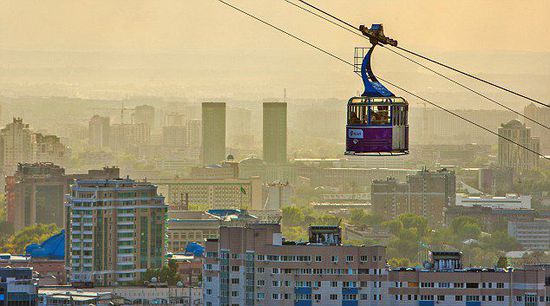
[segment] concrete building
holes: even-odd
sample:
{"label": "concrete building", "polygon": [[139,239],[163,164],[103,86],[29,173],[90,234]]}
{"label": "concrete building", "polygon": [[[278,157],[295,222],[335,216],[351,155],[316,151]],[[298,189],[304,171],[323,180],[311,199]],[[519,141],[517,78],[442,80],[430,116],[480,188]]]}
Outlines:
{"label": "concrete building", "polygon": [[250,215],[246,210],[232,209],[216,209],[218,210],[198,211],[185,210],[179,211],[172,210],[169,215],[168,224],[168,252],[180,252],[185,251],[186,246],[191,242],[203,243],[206,239],[213,238],[217,238],[219,234],[218,231],[220,226],[226,224],[244,224],[257,220],[256,216]]}
{"label": "concrete building", "polygon": [[[532,103],[524,108],[524,115],[529,118],[548,126],[550,125],[550,109],[547,107],[540,107]],[[525,120],[524,123],[532,129],[533,136],[540,138],[540,144],[542,152],[547,155],[550,154],[550,131],[544,127],[537,124],[528,120]]]}
{"label": "concrete building", "polygon": [[69,280],[74,286],[107,286],[115,284],[124,285],[140,280],[143,272],[150,268],[160,268],[163,264],[165,253],[166,217],[167,207],[164,203],[164,197],[158,195],[156,186],[146,182],[140,183],[127,178],[125,179],[95,180],[77,180],[71,187],[71,192],[67,199],[66,248],[66,264]]}
{"label": "concrete building", "polygon": [[287,162],[287,104],[278,102],[265,102],[263,105],[263,160],[267,163],[283,164]]}
{"label": "concrete building", "polygon": [[530,222],[534,220],[537,212],[533,209],[508,209],[477,206],[468,207],[462,206],[450,206],[445,212],[445,224],[451,224],[453,219],[462,216],[468,216],[478,220],[484,231],[491,232],[497,230],[506,230],[509,221]]}
{"label": "concrete building", "polygon": [[41,133],[37,133],[33,135],[34,140],[33,143],[33,162],[49,162],[60,165],[65,165],[68,158],[66,150],[67,150],[66,146],[61,142],[59,137],[54,135],[42,135]]}
{"label": "concrete building", "polygon": [[149,131],[151,131],[155,126],[155,109],[153,106],[147,105],[142,105],[135,107],[134,119],[134,123],[139,124],[144,124]]}
{"label": "concrete building", "polygon": [[122,153],[127,152],[132,150],[137,151],[137,147],[145,144],[149,143],[150,139],[150,130],[148,126],[143,123],[138,124],[115,124],[111,126],[110,139],[110,148],[115,152]]}
{"label": "concrete building", "polygon": [[37,224],[47,224],[54,223],[60,227],[64,227],[65,221],[64,206],[65,194],[69,193],[69,187],[76,178],[95,178],[100,179],[115,178],[119,176],[119,168],[105,168],[101,170],[91,170],[86,174],[65,174],[65,169],[57,165],[50,163],[38,163],[26,164],[18,164],[16,173],[6,177],[5,193],[6,197],[7,221],[12,225],[15,231],[19,231],[25,227]]}
{"label": "concrete building", "polygon": [[188,135],[187,126],[166,126],[162,128],[162,133],[163,145],[168,148],[186,148],[188,141],[187,139]]}
{"label": "concrete building", "polygon": [[513,237],[515,237],[525,250],[535,250],[546,251],[550,250],[550,219],[537,219],[529,222],[514,222],[512,221],[508,222],[508,234]]}
{"label": "concrete building", "polygon": [[251,210],[262,209],[263,187],[260,178],[256,177],[248,179],[194,179],[188,178],[184,179],[162,180],[157,180],[156,183],[168,186],[168,203],[172,204],[181,203],[182,199],[186,199],[189,206],[194,205],[208,209],[234,209],[247,208]]}
{"label": "concrete building", "polygon": [[479,169],[478,184],[478,189],[485,193],[499,196],[503,196],[511,190],[513,190],[514,172],[513,168],[501,167],[491,167]]}
{"label": "concrete building", "polygon": [[210,102],[206,103],[202,103],[202,159],[203,165],[208,165],[217,164],[225,159],[226,153],[225,154],[226,146],[226,103],[221,103]]}
{"label": "concrete building", "polygon": [[[498,165],[501,167],[508,167],[513,169],[518,173],[536,169],[538,165],[539,156],[503,138],[499,137],[498,142]],[[507,123],[501,125],[498,130],[498,134],[536,152],[540,152],[540,140],[531,136],[531,128],[526,127],[526,125],[517,120],[512,120]]]}
{"label": "concrete building", "polygon": [[508,209],[531,209],[531,201],[532,197],[529,195],[524,195],[508,194],[502,197],[490,196],[469,196],[462,194],[456,194],[456,206],[472,207],[475,206]]}
{"label": "concrete building", "polygon": [[381,246],[345,246],[340,243],[340,228],[332,226],[311,227],[309,231],[309,242],[302,243],[286,241],[281,237],[280,228],[278,224],[252,224],[245,227],[221,227],[219,239],[209,239],[206,243],[206,256],[203,275],[204,304],[208,306],[219,305],[307,305],[408,306],[461,305],[474,306],[483,305],[544,306],[550,303],[550,286],[547,281],[550,271],[545,265],[532,266],[516,269],[476,268],[464,268],[462,262],[462,254],[458,252],[430,252],[426,264],[422,267],[391,267],[386,264],[385,248]]}
{"label": "concrete building", "polygon": [[188,134],[187,141],[188,139],[188,146],[192,148],[200,148],[202,144],[202,121],[198,119],[192,119],[187,122]]}
{"label": "concrete building", "polygon": [[441,169],[437,171],[422,170],[413,175],[408,175],[406,183],[401,183],[394,179],[390,178],[383,180],[376,180],[372,181],[371,198],[374,213],[387,219],[391,219],[395,218],[401,214],[408,213],[416,214],[426,217],[431,225],[440,226],[444,224],[445,218],[444,212],[449,207],[455,204],[456,190],[456,180],[454,172],[446,169]]}
{"label": "concrete building", "polygon": [[251,224],[244,227],[220,227],[220,239],[209,239],[206,243],[206,255],[203,280],[204,300],[206,306],[222,305],[356,305],[362,295],[367,296],[371,305],[383,305],[383,299],[387,294],[385,260],[385,248],[380,246],[362,247],[341,245],[341,228],[333,226],[321,226],[309,227],[309,243],[283,241],[279,224]]}
{"label": "concrete building", "polygon": [[15,172],[18,163],[32,162],[33,156],[33,134],[28,124],[23,123],[22,118],[13,118],[12,123],[7,124],[6,127],[0,130],[0,142],[3,173],[8,175]]}
{"label": "concrete building", "polygon": [[0,268],[0,306],[37,306],[37,296],[38,286],[37,281],[33,276],[33,268],[13,268],[8,267],[4,268]]}
{"label": "concrete building", "polygon": [[95,115],[89,120],[88,135],[88,145],[92,148],[99,151],[109,146],[110,142],[109,138],[110,136],[110,117],[103,117]]}

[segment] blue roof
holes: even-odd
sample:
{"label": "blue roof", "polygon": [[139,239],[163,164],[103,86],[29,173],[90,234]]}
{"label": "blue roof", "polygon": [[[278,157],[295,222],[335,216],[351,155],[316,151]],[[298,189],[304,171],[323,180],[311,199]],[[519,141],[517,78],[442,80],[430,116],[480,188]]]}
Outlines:
{"label": "blue roof", "polygon": [[37,244],[31,244],[26,247],[25,251],[26,255],[29,255],[33,258],[61,259],[64,259],[65,245],[65,232],[63,229],[61,232],[47,239],[39,245]]}
{"label": "blue roof", "polygon": [[205,248],[199,244],[194,242],[190,242],[186,247],[185,252],[188,253],[194,253],[192,254],[196,257],[202,257],[204,252]]}

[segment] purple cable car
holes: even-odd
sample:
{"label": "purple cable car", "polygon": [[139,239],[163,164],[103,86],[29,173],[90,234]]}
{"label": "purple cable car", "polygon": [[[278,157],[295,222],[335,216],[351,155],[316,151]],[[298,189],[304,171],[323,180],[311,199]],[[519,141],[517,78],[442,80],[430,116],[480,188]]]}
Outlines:
{"label": "purple cable car", "polygon": [[[397,45],[397,42],[384,36],[381,24],[375,24],[369,29],[361,26],[362,32],[370,38],[372,45],[366,54],[358,56],[360,49],[364,52],[365,48],[356,48],[356,67],[361,69],[355,71],[361,73],[365,89],[361,96],[351,98],[348,102],[346,136],[346,155],[401,155],[408,154],[408,102],[403,98],[397,97],[381,84],[376,78],[371,69],[371,54],[378,43]],[[362,60],[360,66],[357,62],[358,58]]]}

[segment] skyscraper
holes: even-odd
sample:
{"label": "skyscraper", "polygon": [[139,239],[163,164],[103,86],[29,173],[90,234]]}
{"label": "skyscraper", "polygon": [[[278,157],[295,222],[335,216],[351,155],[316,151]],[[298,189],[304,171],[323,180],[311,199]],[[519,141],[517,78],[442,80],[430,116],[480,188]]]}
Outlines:
{"label": "skyscraper", "polygon": [[147,268],[156,269],[162,267],[165,254],[165,221],[168,207],[164,203],[164,197],[157,194],[157,186],[145,182],[141,183],[128,179],[92,180],[78,180],[71,187],[71,193],[67,200],[66,245],[66,265],[69,270],[69,278],[72,284],[78,286],[105,286],[130,284],[141,279]]}
{"label": "skyscraper", "polygon": [[275,163],[279,164],[287,162],[287,104],[278,102],[267,102],[263,104],[263,158],[266,163]]}
{"label": "skyscraper", "polygon": [[[532,170],[538,168],[538,161],[539,157],[535,154],[503,138],[499,137],[498,142],[498,166],[511,168],[520,173],[527,170]],[[539,138],[535,138],[531,136],[531,128],[527,127],[518,120],[512,120],[498,128],[498,134],[534,151],[539,152],[540,150],[540,143]]]}
{"label": "skyscraper", "polygon": [[226,104],[217,102],[208,102],[206,103],[202,103],[202,160],[204,165],[218,164],[225,159],[226,137]]}
{"label": "skyscraper", "polygon": [[109,145],[110,125],[110,117],[103,117],[95,115],[89,120],[89,137],[88,142],[90,147],[94,149],[99,150]]}
{"label": "skyscraper", "polygon": [[190,119],[187,124],[188,136],[187,138],[188,142],[188,146],[192,148],[199,148],[201,147],[202,137],[202,121],[199,119]]}

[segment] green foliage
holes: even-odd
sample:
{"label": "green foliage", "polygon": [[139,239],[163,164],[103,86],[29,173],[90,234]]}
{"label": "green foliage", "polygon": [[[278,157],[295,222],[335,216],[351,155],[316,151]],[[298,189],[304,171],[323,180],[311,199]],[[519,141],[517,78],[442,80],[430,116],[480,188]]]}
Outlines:
{"label": "green foliage", "polygon": [[305,219],[303,210],[299,207],[295,206],[290,206],[282,208],[282,218],[283,226],[294,226],[303,225],[304,223],[304,219]]}
{"label": "green foliage", "polygon": [[461,240],[472,239],[479,239],[481,232],[481,227],[477,220],[471,217],[465,216],[461,216],[454,219],[453,220],[450,226],[450,228],[454,234]]}
{"label": "green foliage", "polygon": [[25,247],[30,244],[36,243],[37,244],[42,242],[48,238],[60,232],[60,229],[54,224],[37,224],[39,225],[30,226],[25,228],[9,237],[6,242],[2,247],[2,251],[7,253],[16,254],[20,254],[24,253]]}
{"label": "green foliage", "polygon": [[308,239],[308,234],[306,228],[299,226],[294,226],[292,227],[283,227],[282,232],[285,239],[292,241],[298,241],[302,240],[303,241],[307,241]]}
{"label": "green foliage", "polygon": [[148,269],[144,274],[142,282],[149,281],[154,277],[158,279],[158,283],[167,282],[169,286],[173,286],[177,284],[181,279],[181,278],[177,271],[177,265],[176,260],[170,259],[167,265],[159,269]]}
{"label": "green foliage", "polygon": [[371,215],[366,213],[365,210],[361,209],[352,209],[350,212],[350,218],[348,221],[351,225],[355,226],[364,231],[367,227],[380,225],[381,223],[382,218],[379,216]]}
{"label": "green foliage", "polygon": [[411,261],[407,258],[402,258],[404,257],[399,258],[393,257],[388,260],[388,264],[393,267],[409,267],[412,265]]}
{"label": "green foliage", "polygon": [[498,259],[496,266],[498,268],[506,268],[508,265],[508,261],[506,257],[504,256],[500,256]]}

